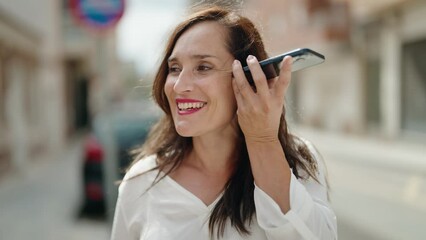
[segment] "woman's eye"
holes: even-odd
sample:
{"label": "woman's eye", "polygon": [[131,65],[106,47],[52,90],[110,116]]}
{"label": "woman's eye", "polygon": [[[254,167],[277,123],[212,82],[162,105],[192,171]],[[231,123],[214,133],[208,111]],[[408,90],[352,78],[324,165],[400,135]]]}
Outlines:
{"label": "woman's eye", "polygon": [[177,66],[170,66],[169,69],[169,73],[175,73],[180,72],[180,68]]}
{"label": "woman's eye", "polygon": [[212,67],[205,65],[201,65],[197,67],[197,71],[207,71],[212,69]]}

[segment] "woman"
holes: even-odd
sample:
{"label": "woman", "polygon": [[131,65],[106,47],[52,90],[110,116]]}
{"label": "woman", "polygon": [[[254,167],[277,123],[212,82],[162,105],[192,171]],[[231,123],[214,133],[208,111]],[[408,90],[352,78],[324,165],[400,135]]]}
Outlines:
{"label": "woman", "polygon": [[[154,81],[152,96],[166,114],[154,128],[136,160],[127,173],[120,187],[113,228],[112,239],[310,239],[337,239],[335,215],[329,205],[323,164],[315,150],[309,143],[288,133],[284,110],[284,97],[291,78],[291,58],[285,57],[278,78],[266,80],[257,61],[267,58],[261,38],[251,21],[229,10],[218,7],[209,7],[196,12],[176,27],[168,42],[162,61]],[[255,85],[250,87],[241,67],[247,64],[251,70]]]}

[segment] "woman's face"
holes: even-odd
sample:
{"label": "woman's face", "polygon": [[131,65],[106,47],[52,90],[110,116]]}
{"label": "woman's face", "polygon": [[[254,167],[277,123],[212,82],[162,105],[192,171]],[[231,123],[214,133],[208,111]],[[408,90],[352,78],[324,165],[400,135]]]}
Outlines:
{"label": "woman's face", "polygon": [[226,39],[227,33],[226,28],[215,22],[202,22],[191,27],[183,33],[177,42],[168,60],[169,71],[165,85],[164,90],[169,103],[176,130],[182,136],[200,136],[211,133],[224,133],[228,131],[233,131],[232,122],[235,116],[236,107],[236,103],[232,87],[232,65],[234,58],[228,50],[226,46]]}

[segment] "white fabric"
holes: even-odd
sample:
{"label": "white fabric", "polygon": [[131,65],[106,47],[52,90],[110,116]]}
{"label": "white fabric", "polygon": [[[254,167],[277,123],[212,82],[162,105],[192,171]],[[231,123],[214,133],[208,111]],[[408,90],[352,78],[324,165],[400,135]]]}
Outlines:
{"label": "white fabric", "polygon": [[[138,239],[149,240],[166,240],[171,239],[176,240],[209,239],[208,221],[210,212],[220,197],[208,207],[202,201],[171,178],[167,176],[153,187],[146,191],[151,185],[158,171],[145,172],[156,166],[156,158],[152,156],[136,163],[126,175],[124,180],[120,186],[111,239],[116,240]],[[256,211],[256,215],[250,226],[251,236],[241,236],[229,223],[225,229],[224,239],[240,240],[244,239],[269,240],[287,239],[291,240],[306,239],[317,239],[326,240],[337,239],[337,226],[335,214],[330,207],[327,198],[327,191],[323,163],[319,161],[319,183],[311,179],[305,181],[299,180],[292,174],[290,189],[290,211],[283,215],[276,202],[261,189],[255,185],[254,196]],[[131,178],[141,173],[145,173],[139,176]]]}

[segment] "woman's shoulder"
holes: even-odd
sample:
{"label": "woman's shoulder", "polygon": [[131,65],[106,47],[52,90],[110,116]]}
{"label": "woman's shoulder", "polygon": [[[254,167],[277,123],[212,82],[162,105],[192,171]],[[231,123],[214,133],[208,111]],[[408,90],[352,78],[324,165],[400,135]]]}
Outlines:
{"label": "woman's shoulder", "polygon": [[155,155],[151,155],[141,159],[134,163],[129,169],[125,175],[123,180],[125,181],[131,179],[135,178],[154,169],[157,165],[157,159]]}
{"label": "woman's shoulder", "polygon": [[296,136],[296,141],[297,141],[305,146],[306,146],[307,150],[311,153],[317,162],[318,162],[318,160],[322,158],[321,155],[318,150],[312,142],[305,138],[300,136]]}
{"label": "woman's shoulder", "polygon": [[[296,140],[299,144],[303,145],[310,154],[312,157],[312,161],[308,161],[313,165],[312,167],[317,175],[322,175],[327,172],[324,159],[322,155],[318,149],[312,142],[305,138],[300,136],[296,136]],[[298,169],[300,172],[305,178],[309,177],[307,173],[301,169]],[[320,177],[322,176],[318,176],[316,177]]]}
{"label": "woman's shoulder", "polygon": [[[301,142],[305,145],[307,149],[311,154],[313,158],[314,162],[313,163],[315,166],[315,171],[317,180],[319,181],[321,185],[328,186],[328,183],[327,178],[328,172],[325,159],[316,146],[310,141],[302,137],[298,137]],[[304,176],[308,176],[306,172],[302,170],[300,174],[304,174]],[[308,179],[312,180],[311,178]]]}
{"label": "woman's shoulder", "polygon": [[323,157],[320,152],[317,148],[312,142],[305,138],[300,136],[294,135],[293,135],[297,146],[299,147],[303,147],[301,148],[306,150],[303,151],[308,151],[312,158],[311,161],[307,161],[315,165],[315,168],[319,167],[319,165],[323,165],[324,164],[323,161],[324,161]]}
{"label": "woman's shoulder", "polygon": [[119,196],[125,196],[129,197],[133,195],[139,195],[141,194],[150,188],[155,180],[158,171],[155,169],[157,166],[156,156],[152,155],[154,156],[149,156],[139,160],[132,165],[125,175],[119,186]]}

